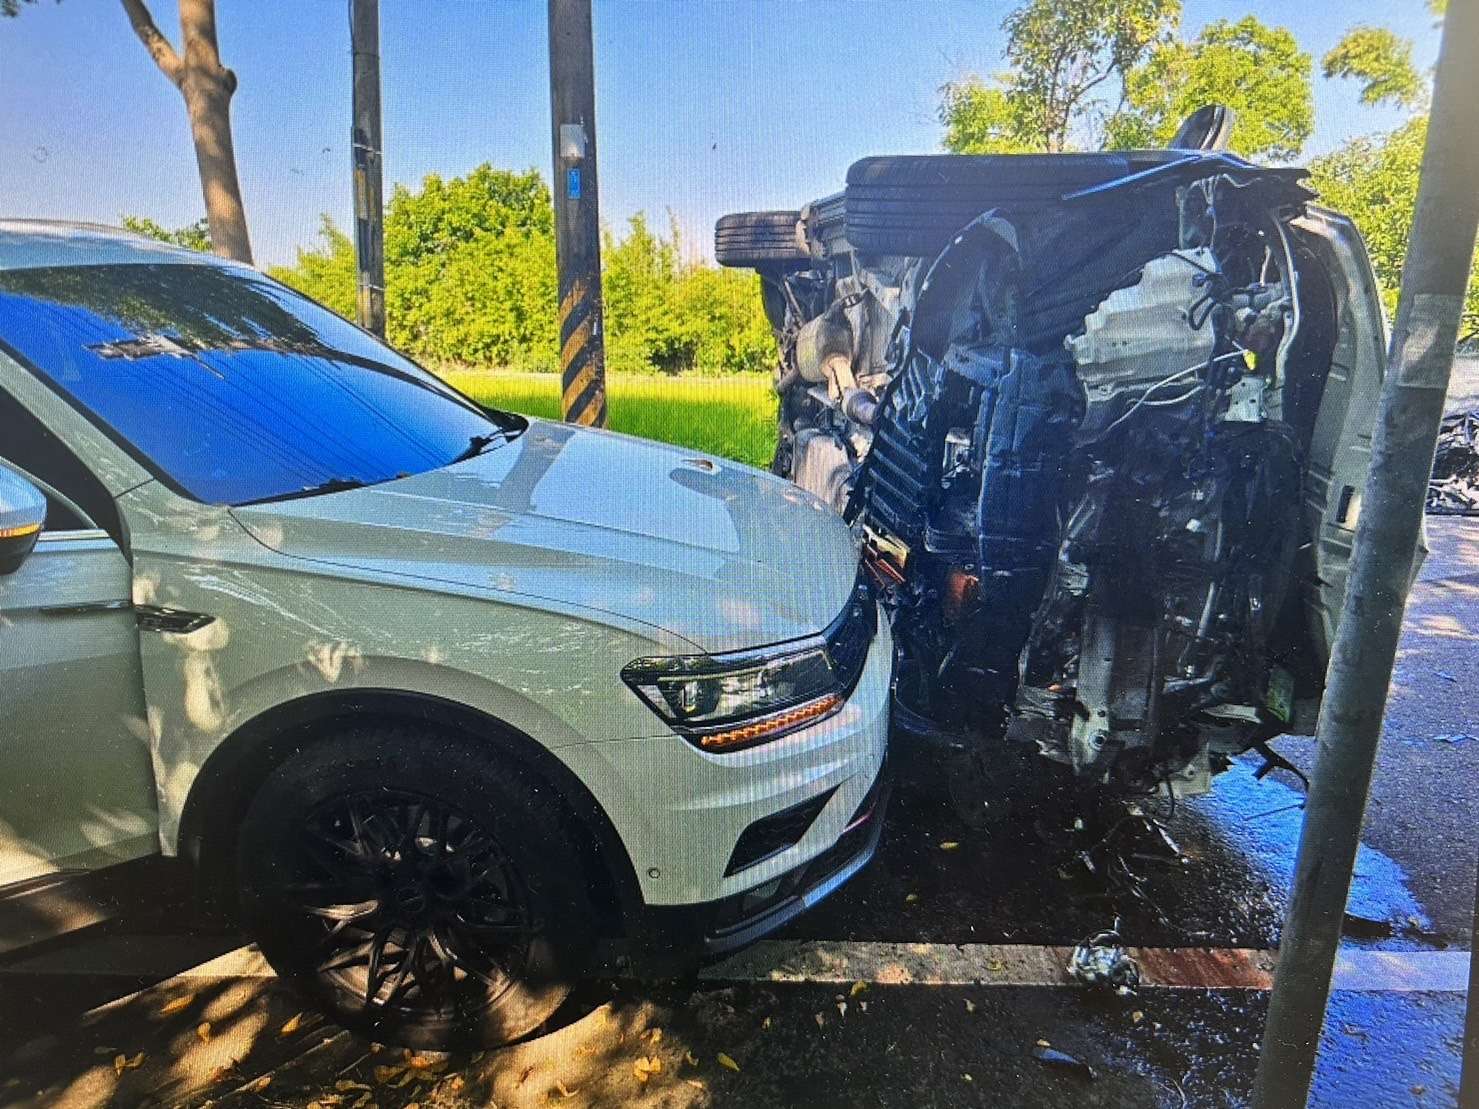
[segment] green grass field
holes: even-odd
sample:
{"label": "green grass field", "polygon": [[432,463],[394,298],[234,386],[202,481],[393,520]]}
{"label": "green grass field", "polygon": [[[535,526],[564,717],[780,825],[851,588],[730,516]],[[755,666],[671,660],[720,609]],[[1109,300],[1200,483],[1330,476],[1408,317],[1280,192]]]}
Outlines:
{"label": "green grass field", "polygon": [[[676,377],[657,375],[614,375],[607,378],[609,421],[611,430],[685,446],[762,467],[769,467],[776,440],[776,400],[768,376]],[[448,371],[444,376],[452,385],[480,403],[538,417],[560,419],[560,378],[554,374],[523,374],[480,371]]]}

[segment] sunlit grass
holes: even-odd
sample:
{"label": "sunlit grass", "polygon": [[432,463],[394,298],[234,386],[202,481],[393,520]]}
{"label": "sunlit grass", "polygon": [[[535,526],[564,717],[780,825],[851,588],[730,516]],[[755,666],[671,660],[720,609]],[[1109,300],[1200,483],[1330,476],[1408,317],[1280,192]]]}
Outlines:
{"label": "sunlit grass", "polygon": [[[612,375],[607,379],[610,428],[616,431],[685,446],[766,468],[774,452],[776,433],[776,400],[768,376],[676,377],[657,375]],[[444,375],[451,384],[480,403],[542,418],[560,419],[560,378],[554,374],[522,374],[480,371],[449,371]]]}

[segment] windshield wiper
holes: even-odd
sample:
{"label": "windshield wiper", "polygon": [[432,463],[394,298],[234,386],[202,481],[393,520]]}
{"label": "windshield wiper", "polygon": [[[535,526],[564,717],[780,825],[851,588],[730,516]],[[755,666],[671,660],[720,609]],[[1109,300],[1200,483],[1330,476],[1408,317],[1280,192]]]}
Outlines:
{"label": "windshield wiper", "polygon": [[478,456],[495,443],[508,441],[516,436],[517,432],[512,429],[500,429],[497,433],[477,434],[471,436],[467,447],[455,457],[446,464],[452,465]]}
{"label": "windshield wiper", "polygon": [[360,479],[333,477],[315,485],[289,492],[238,503],[237,507],[285,501],[350,490],[364,487],[367,483]]}

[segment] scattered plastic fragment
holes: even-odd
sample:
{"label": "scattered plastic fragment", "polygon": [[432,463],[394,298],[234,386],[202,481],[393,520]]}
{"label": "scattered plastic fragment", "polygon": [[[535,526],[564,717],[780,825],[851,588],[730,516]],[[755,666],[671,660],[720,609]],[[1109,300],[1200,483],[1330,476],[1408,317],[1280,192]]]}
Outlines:
{"label": "scattered plastic fragment", "polygon": [[1045,1045],[1042,1040],[1032,1050],[1033,1057],[1046,1066],[1072,1073],[1092,1081],[1096,1076],[1092,1067],[1083,1061],[1067,1053]]}
{"label": "scattered plastic fragment", "polygon": [[1106,929],[1089,937],[1075,947],[1067,966],[1068,975],[1088,985],[1107,987],[1122,995],[1132,993],[1140,984],[1139,968],[1134,959],[1125,951],[1119,932]]}

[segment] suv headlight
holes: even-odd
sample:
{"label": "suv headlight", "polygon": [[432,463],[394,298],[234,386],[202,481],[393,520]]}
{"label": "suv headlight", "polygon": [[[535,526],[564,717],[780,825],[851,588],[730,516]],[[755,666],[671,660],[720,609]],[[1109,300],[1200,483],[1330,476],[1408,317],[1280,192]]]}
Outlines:
{"label": "suv headlight", "polygon": [[757,649],[702,655],[652,657],[635,660],[622,670],[622,678],[673,729],[703,749],[718,752],[733,751],[774,739],[830,716],[842,707],[859,677],[876,625],[876,604],[866,587],[860,587],[845,610],[824,634]]}

